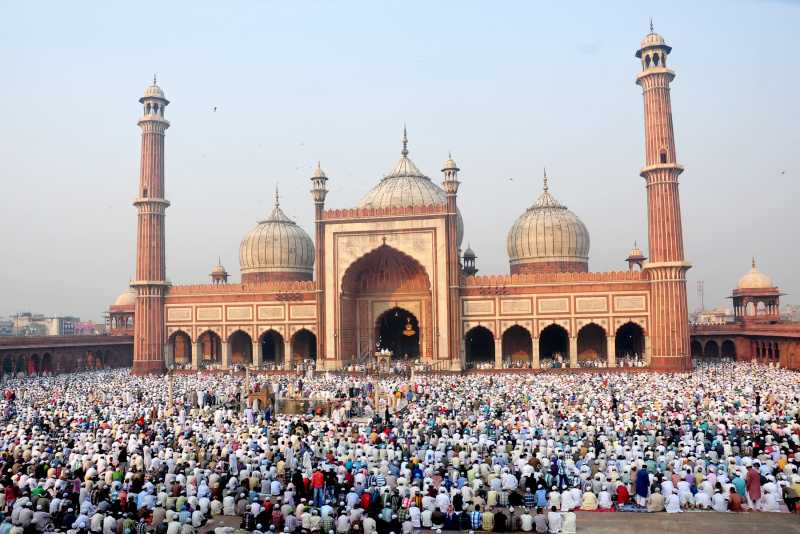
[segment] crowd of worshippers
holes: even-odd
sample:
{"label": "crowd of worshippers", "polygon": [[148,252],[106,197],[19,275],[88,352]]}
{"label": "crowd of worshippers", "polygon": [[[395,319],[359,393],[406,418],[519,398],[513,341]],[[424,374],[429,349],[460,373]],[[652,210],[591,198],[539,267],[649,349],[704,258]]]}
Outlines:
{"label": "crowd of worshippers", "polygon": [[[688,510],[796,512],[800,483],[800,373],[745,363],[726,363],[681,374],[615,373],[480,375],[424,375],[376,378],[318,373],[312,378],[196,373],[172,377],[134,377],[126,371],[101,371],[7,380],[2,402],[5,421],[0,430],[0,533],[66,532],[187,534],[200,529],[250,532],[408,534],[422,529],[543,532],[575,532],[576,511],[638,511],[675,513]],[[276,398],[297,396],[339,403],[330,416],[288,415],[248,400],[244,387],[273,390]],[[369,415],[354,418],[343,401],[370,407]]]}

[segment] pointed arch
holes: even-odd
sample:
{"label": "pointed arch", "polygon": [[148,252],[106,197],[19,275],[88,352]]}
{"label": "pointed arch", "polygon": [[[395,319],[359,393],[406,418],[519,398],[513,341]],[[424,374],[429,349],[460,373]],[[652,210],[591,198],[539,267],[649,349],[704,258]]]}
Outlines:
{"label": "pointed arch", "polygon": [[533,339],[529,330],[523,326],[517,325],[512,325],[503,332],[501,340],[502,353],[504,362],[509,362],[511,366],[528,366],[532,360]]}
{"label": "pointed arch", "polygon": [[495,354],[495,339],[493,333],[487,328],[481,325],[477,325],[467,331],[464,337],[465,342],[466,362],[468,367],[473,367],[483,364],[494,364]]}
{"label": "pointed arch", "polygon": [[297,363],[311,360],[316,361],[317,356],[316,351],[317,340],[315,334],[306,328],[302,328],[293,334],[290,341],[292,362]]}
{"label": "pointed arch", "polygon": [[184,330],[179,329],[170,334],[168,341],[171,348],[173,356],[173,360],[176,365],[184,365],[191,364],[191,349],[192,343],[190,335]]}
{"label": "pointed arch", "polygon": [[249,365],[253,363],[253,354],[252,356],[253,342],[250,334],[238,328],[237,330],[229,334],[228,341],[230,348],[231,364],[236,365]]}
{"label": "pointed arch", "polygon": [[579,361],[607,361],[607,337],[605,329],[596,323],[590,322],[585,325],[578,331],[577,342],[577,357]]}
{"label": "pointed arch", "polygon": [[721,350],[721,357],[729,359],[736,359],[736,347],[734,341],[727,339],[722,342],[720,350]]}
{"label": "pointed arch", "polygon": [[542,329],[539,335],[539,350],[540,358],[546,360],[551,360],[554,362],[560,362],[565,365],[569,363],[570,359],[569,350],[569,335],[566,329],[557,323],[553,323]]}
{"label": "pointed arch", "polygon": [[375,350],[375,338],[376,310],[370,302],[386,301],[411,311],[418,321],[420,343],[420,354],[431,354],[433,345],[431,280],[429,274],[419,261],[407,253],[385,243],[366,253],[350,264],[343,274],[341,280],[337,320],[339,337],[338,353],[342,359],[361,359]]}
{"label": "pointed arch", "polygon": [[417,359],[420,355],[420,334],[419,321],[415,315],[401,306],[395,306],[381,313],[375,321],[375,334],[376,348],[390,350],[395,358],[406,359]]}
{"label": "pointed arch", "polygon": [[199,364],[202,366],[208,365],[221,364],[221,338],[218,333],[211,329],[207,329],[200,334],[197,338],[199,352],[198,356]]}
{"label": "pointed arch", "polygon": [[259,337],[259,343],[261,344],[262,356],[262,364],[269,366],[273,366],[282,365],[285,359],[284,354],[285,341],[283,335],[275,329],[270,328],[264,331]]}
{"label": "pointed arch", "polygon": [[707,358],[715,358],[719,357],[719,347],[718,343],[714,340],[708,340],[704,347],[704,356]]}
{"label": "pointed arch", "polygon": [[645,332],[642,326],[632,321],[628,321],[618,327],[615,336],[615,349],[617,357],[628,358],[636,358],[643,357],[645,352]]}

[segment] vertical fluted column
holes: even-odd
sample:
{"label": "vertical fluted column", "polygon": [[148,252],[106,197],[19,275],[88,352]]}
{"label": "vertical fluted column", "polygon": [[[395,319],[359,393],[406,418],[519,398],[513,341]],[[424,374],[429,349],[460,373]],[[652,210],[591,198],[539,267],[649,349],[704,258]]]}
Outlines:
{"label": "vertical fluted column", "polygon": [[331,368],[327,359],[326,334],[325,291],[325,248],[324,225],[323,219],[324,215],[324,204],[328,192],[326,185],[328,179],[319,162],[311,178],[312,187],[311,191],[315,206],[315,263],[316,307],[317,329],[316,347],[317,361],[317,369],[326,369]]}
{"label": "vertical fluted column", "polygon": [[[445,216],[446,277],[447,291],[447,355],[449,369],[461,369],[463,363],[461,357],[461,309],[460,300],[461,278],[461,270],[459,248],[457,194],[459,187],[458,174],[459,168],[450,156],[442,169],[444,176],[442,186],[446,195],[447,212]],[[437,352],[441,352],[442,346]],[[439,357],[438,353],[435,357]]]}
{"label": "vertical fluted column", "polygon": [[144,374],[164,371],[164,350],[166,338],[165,325],[164,297],[167,286],[165,267],[165,210],[170,204],[164,197],[164,135],[170,123],[164,119],[164,109],[168,103],[159,87],[154,84],[146,89],[145,94],[140,100],[144,107],[144,113],[138,124],[142,131],[139,191],[134,204],[138,212],[137,235],[136,277],[132,285],[138,290],[135,308],[133,373]]}
{"label": "vertical fluted column", "polygon": [[315,251],[316,255],[315,262],[316,300],[317,322],[317,345],[316,350],[318,367],[325,369],[329,367],[326,354],[326,328],[324,264],[325,260],[325,251],[324,228],[323,220],[324,204],[317,202],[315,205]]}
{"label": "vertical fluted column", "polygon": [[636,81],[643,91],[645,136],[645,167],[640,171],[647,188],[648,240],[650,261],[644,266],[651,283],[650,318],[648,333],[651,343],[650,363],[652,367],[665,370],[681,370],[690,368],[687,292],[685,274],[691,265],[684,260],[684,255],[678,178],[684,169],[676,162],[676,152],[670,96],[670,84],[676,74],[665,66],[671,49],[660,36],[651,31],[645,38],[637,55],[642,61],[643,70],[638,74]]}

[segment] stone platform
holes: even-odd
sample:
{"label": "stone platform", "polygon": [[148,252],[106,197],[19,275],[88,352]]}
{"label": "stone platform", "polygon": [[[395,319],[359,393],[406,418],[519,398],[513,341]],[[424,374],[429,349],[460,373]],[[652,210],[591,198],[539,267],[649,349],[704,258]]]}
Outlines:
{"label": "stone platform", "polygon": [[[653,513],[599,513],[577,512],[577,533],[582,534],[659,534],[664,533],[705,534],[800,534],[800,516],[794,514],[753,512],[740,514],[708,512],[687,512],[679,514]],[[237,528],[241,518],[219,516],[197,531],[201,533],[210,532],[215,528],[227,526]],[[419,532],[433,533],[423,530]],[[475,531],[479,534],[484,531]]]}

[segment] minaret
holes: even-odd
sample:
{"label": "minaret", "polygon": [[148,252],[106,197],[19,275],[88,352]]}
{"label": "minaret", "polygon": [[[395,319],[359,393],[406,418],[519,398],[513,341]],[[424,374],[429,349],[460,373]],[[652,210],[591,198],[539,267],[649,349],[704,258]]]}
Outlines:
{"label": "minaret", "polygon": [[[457,363],[457,369],[461,369],[463,364],[461,356],[461,329],[460,300],[461,270],[458,237],[458,223],[457,194],[460,184],[457,174],[460,170],[450,154],[442,169],[443,176],[442,187],[446,195],[446,202],[447,210],[445,222],[446,235],[445,236],[448,297],[448,337],[450,345],[448,349],[451,365]],[[405,146],[407,141],[404,127],[404,152],[407,153]]]}
{"label": "minaret", "polygon": [[137,123],[142,131],[139,193],[134,203],[138,212],[136,268],[136,279],[131,285],[137,290],[135,314],[133,374],[145,374],[164,371],[165,336],[164,295],[168,284],[165,271],[165,210],[169,203],[164,197],[164,134],[170,124],[164,117],[164,111],[169,102],[153,77],[153,84],[146,88],[144,95],[139,101],[143,104],[143,115]]}
{"label": "minaret", "polygon": [[328,178],[318,162],[315,171],[310,179],[312,184],[311,192],[315,207],[315,271],[314,276],[317,294],[316,305],[318,329],[317,336],[317,364],[327,365],[325,339],[326,330],[325,323],[325,254],[324,223],[323,218],[325,202],[328,191],[326,186]]}
{"label": "minaret", "polygon": [[685,273],[691,266],[684,258],[678,179],[684,168],[677,164],[670,97],[670,83],[676,75],[665,65],[671,49],[660,35],[654,32],[651,21],[650,32],[644,39],[636,55],[641,61],[642,69],[635,81],[643,89],[645,129],[645,164],[640,173],[646,182],[648,203],[648,239],[650,260],[644,268],[651,282],[650,321],[649,327],[651,368],[667,370],[684,370],[690,368],[688,316]]}

